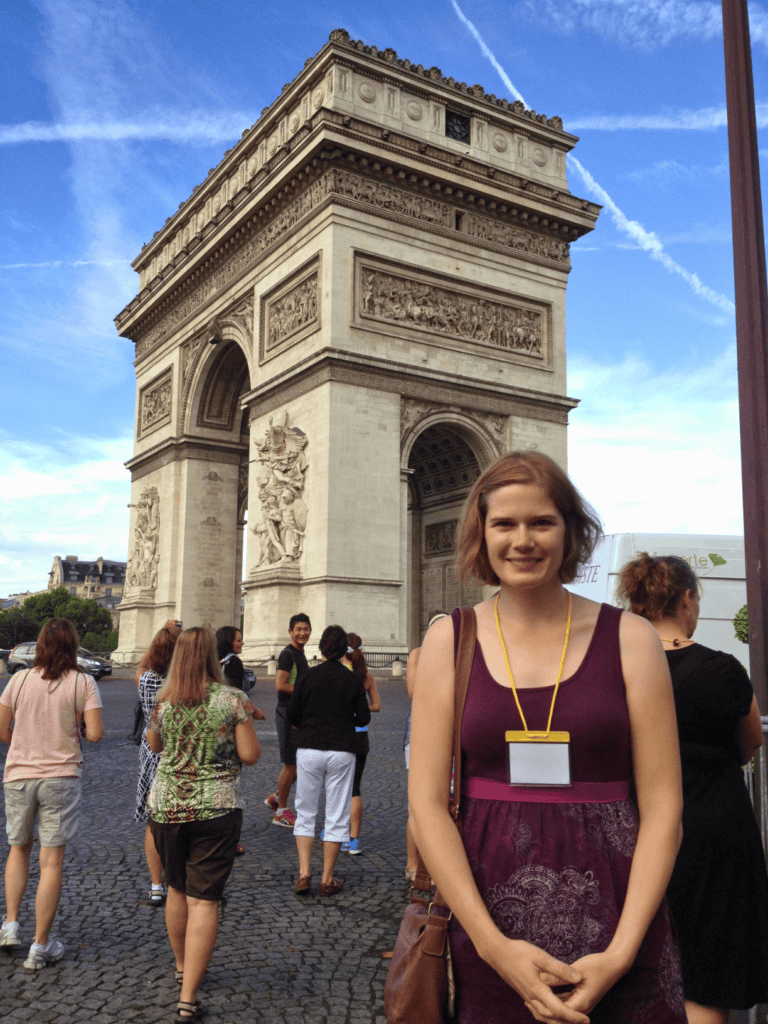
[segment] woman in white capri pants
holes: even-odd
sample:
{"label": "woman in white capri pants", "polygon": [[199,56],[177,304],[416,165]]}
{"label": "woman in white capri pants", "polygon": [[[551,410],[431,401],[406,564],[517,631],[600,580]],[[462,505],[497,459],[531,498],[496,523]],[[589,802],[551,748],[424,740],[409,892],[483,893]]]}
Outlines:
{"label": "woman in white capri pants", "polygon": [[324,659],[322,664],[311,669],[296,685],[286,712],[287,719],[298,729],[297,758],[296,824],[294,828],[299,858],[299,877],[293,889],[297,895],[307,895],[311,890],[311,857],[319,799],[323,785],[326,791],[326,806],[323,871],[319,896],[333,896],[343,889],[343,881],[332,875],[342,843],[349,841],[349,823],[356,754],[356,726],[367,725],[371,719],[363,683],[356,674],[348,671],[340,661],[348,649],[347,635],[342,627],[333,625],[326,628],[320,640],[320,651]]}

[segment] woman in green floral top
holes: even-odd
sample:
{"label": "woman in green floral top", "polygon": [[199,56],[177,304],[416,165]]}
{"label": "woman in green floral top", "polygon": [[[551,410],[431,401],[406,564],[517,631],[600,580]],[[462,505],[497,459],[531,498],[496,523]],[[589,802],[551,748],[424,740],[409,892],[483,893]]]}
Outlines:
{"label": "woman in green floral top", "polygon": [[196,993],[213,951],[218,927],[218,905],[234,861],[242,820],[239,780],[242,764],[255,764],[260,756],[260,746],[252,725],[253,706],[242,692],[223,684],[212,633],[201,626],[185,630],[177,641],[166,684],[159,693],[146,735],[151,751],[162,754],[148,801],[151,828],[168,884],[166,926],[176,961],[176,977],[183,987],[175,1021],[197,1020],[201,1012]]}

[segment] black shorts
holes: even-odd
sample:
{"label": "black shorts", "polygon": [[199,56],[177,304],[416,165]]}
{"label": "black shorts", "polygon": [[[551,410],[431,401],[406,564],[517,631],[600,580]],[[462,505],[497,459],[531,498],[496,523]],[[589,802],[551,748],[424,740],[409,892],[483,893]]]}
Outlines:
{"label": "black shorts", "polygon": [[241,830],[243,813],[241,809],[235,809],[223,815],[208,819],[174,823],[149,822],[154,841],[163,866],[167,883],[170,887],[198,900],[221,901],[227,880],[232,869]]}
{"label": "black shorts", "polygon": [[365,766],[367,757],[369,750],[369,740],[368,731],[356,732],[356,759],[352,795],[354,797],[360,797],[361,794],[360,789],[361,780]]}
{"label": "black shorts", "polygon": [[294,728],[285,716],[285,708],[279,704],[276,711],[276,726],[277,730],[280,754],[280,758],[283,764],[291,766],[296,766],[296,739],[298,730]]}

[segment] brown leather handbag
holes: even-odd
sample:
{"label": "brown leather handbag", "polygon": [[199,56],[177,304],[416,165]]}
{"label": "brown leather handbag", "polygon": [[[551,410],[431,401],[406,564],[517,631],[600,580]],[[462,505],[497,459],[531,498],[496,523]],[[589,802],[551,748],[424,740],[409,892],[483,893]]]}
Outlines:
{"label": "brown leather handbag", "polygon": [[[416,872],[411,891],[411,901],[404,912],[384,990],[387,1024],[442,1024],[454,1017],[455,989],[448,937],[448,928],[451,912],[436,889],[432,885],[429,873],[419,852]],[[459,828],[461,785],[461,724],[476,640],[477,626],[474,608],[462,608],[455,676],[455,712],[454,716],[453,787],[449,808],[452,817]],[[429,894],[430,898],[416,894],[416,890]]]}

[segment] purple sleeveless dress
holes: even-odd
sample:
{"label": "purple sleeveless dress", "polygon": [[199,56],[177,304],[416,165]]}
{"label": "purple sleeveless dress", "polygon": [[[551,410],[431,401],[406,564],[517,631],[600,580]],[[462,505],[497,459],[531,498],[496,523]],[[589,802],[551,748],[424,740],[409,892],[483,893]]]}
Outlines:
{"label": "purple sleeveless dress", "polygon": [[[619,610],[603,603],[586,656],[574,675],[561,682],[551,728],[570,732],[571,787],[510,787],[507,781],[505,730],[523,728],[510,688],[497,684],[487,669],[479,642],[476,646],[461,729],[463,757],[463,841],[477,887],[495,923],[508,937],[527,940],[567,963],[606,949],[615,931],[626,893],[638,826],[636,810],[629,799],[631,768],[629,719],[619,652]],[[607,993],[590,1014],[591,1024],[686,1024],[679,959],[665,902],[651,923],[632,969]],[[453,917],[450,932],[458,993],[457,1024],[529,1024],[534,1019],[519,996],[479,957],[461,924]],[[517,691],[530,729],[546,726],[554,687],[550,686]],[[458,641],[459,612],[453,611],[456,645]]]}

